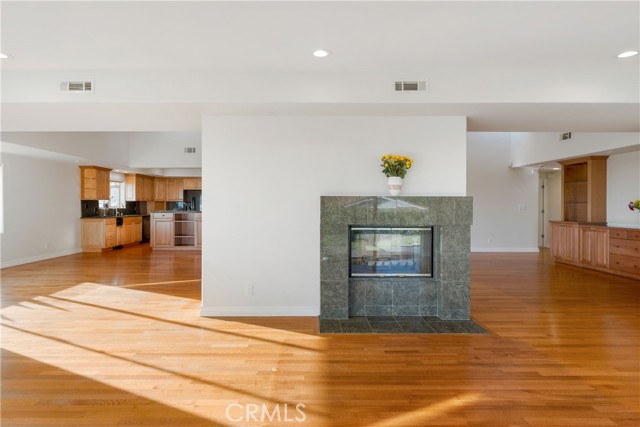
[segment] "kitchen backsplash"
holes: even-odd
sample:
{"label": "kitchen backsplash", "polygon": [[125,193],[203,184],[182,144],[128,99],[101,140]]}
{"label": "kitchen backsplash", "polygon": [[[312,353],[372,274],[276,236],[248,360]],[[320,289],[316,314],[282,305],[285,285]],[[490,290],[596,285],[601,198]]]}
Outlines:
{"label": "kitchen backsplash", "polygon": [[[115,209],[109,209],[101,208],[99,202],[95,200],[81,200],[81,217],[95,217],[105,215],[115,215]],[[129,215],[145,215],[149,213],[147,202],[142,201],[140,202],[126,202],[126,206],[125,209],[119,209],[119,212]]]}

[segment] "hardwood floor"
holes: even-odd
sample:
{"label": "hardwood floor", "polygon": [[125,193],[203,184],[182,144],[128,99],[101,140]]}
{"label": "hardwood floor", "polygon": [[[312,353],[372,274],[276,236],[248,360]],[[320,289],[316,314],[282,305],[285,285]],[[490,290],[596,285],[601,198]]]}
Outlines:
{"label": "hardwood floor", "polygon": [[[290,426],[526,426],[640,426],[640,359],[639,354],[640,282],[553,263],[547,254],[472,254],[472,317],[491,332],[487,335],[318,335],[316,318],[199,318],[200,254],[190,253],[153,253],[145,246],[102,254],[82,254],[2,270],[2,426]],[[259,421],[264,405],[273,421]]]}

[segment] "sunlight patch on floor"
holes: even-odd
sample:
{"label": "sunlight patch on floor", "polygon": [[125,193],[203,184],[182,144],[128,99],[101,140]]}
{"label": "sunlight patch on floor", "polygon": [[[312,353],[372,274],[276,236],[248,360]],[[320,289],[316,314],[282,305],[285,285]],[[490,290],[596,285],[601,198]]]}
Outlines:
{"label": "sunlight patch on floor", "polygon": [[481,395],[473,393],[469,393],[464,395],[448,399],[425,407],[419,408],[413,411],[403,413],[368,425],[368,427],[390,427],[411,426],[409,427],[424,425],[430,420],[437,417],[442,417],[448,413],[461,407],[473,404],[482,399]]}

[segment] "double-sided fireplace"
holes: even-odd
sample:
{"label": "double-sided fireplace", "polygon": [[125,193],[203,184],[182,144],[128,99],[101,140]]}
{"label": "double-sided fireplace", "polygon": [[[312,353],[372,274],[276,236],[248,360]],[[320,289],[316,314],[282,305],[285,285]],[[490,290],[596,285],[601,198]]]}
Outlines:
{"label": "double-sided fireplace", "polygon": [[322,196],[321,204],[320,318],[325,319],[341,319],[364,316],[436,316],[445,320],[470,319],[470,227],[472,220],[472,197],[424,197]]}
{"label": "double-sided fireplace", "polygon": [[433,227],[393,227],[349,226],[349,277],[375,277],[382,278],[433,277]]}

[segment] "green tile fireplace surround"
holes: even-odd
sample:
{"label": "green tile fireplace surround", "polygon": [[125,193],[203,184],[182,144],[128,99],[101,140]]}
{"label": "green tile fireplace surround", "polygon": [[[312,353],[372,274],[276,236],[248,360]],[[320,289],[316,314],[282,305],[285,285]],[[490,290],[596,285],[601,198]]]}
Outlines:
{"label": "green tile fireplace surround", "polygon": [[[472,222],[472,197],[430,197],[322,196],[321,204],[321,319],[345,319],[356,316],[436,316],[444,320],[470,320],[470,226]],[[431,226],[433,230],[433,277],[402,278],[398,277],[349,277],[349,226],[396,227],[418,227]]]}

